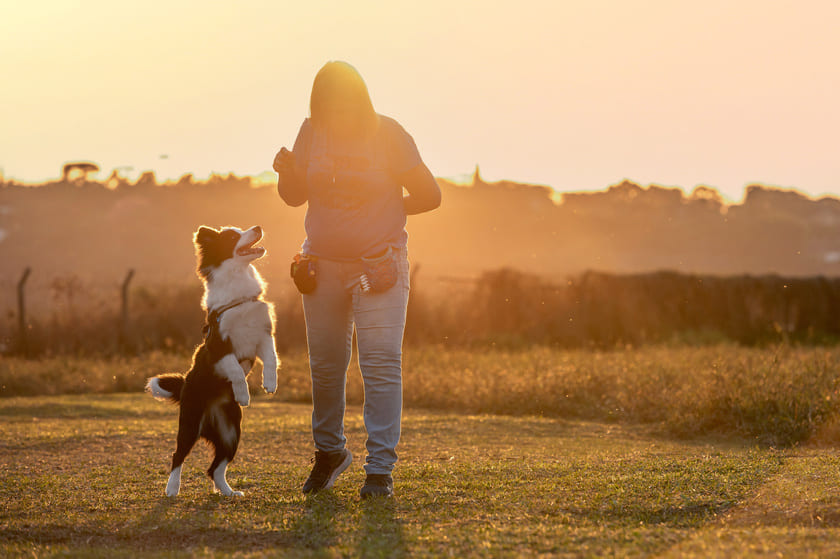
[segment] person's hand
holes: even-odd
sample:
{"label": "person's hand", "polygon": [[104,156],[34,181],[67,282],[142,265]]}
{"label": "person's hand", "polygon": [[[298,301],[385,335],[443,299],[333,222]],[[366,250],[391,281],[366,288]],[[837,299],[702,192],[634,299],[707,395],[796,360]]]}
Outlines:
{"label": "person's hand", "polygon": [[273,169],[282,176],[288,176],[294,172],[296,163],[294,154],[284,147],[276,155],[273,162]]}
{"label": "person's hand", "polygon": [[299,206],[307,201],[307,194],[305,176],[306,170],[300,168],[294,154],[284,147],[276,155],[273,164],[273,168],[278,174],[277,190],[282,199],[289,205],[294,207]]}

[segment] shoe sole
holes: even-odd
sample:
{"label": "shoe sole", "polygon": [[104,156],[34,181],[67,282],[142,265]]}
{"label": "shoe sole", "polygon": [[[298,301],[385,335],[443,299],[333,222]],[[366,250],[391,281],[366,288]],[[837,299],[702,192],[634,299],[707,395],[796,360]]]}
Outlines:
{"label": "shoe sole", "polygon": [[353,457],[351,452],[348,450],[346,450],[346,454],[344,459],[341,464],[335,468],[332,474],[322,488],[318,490],[324,490],[332,488],[338,476],[346,470],[352,462]]}

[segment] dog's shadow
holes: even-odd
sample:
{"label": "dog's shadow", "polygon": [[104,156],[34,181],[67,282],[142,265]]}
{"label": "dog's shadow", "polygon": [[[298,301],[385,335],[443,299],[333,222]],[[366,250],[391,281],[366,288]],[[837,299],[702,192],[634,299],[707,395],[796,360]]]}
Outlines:
{"label": "dog's shadow", "polygon": [[[232,542],[247,540],[251,549],[272,549],[280,545],[292,548],[297,547],[328,553],[337,546],[349,544],[357,549],[353,555],[399,557],[406,555],[402,524],[399,519],[396,499],[378,497],[360,501],[326,490],[306,497],[292,522],[279,530],[244,534],[234,527],[216,527],[210,532],[200,525],[212,517],[220,509],[228,509],[228,499],[213,494],[199,501],[186,501],[182,498],[161,497],[137,521],[145,534],[136,534],[148,549],[159,551],[168,549],[175,540],[187,549],[202,546],[227,551]],[[343,531],[349,521],[357,523],[350,534]],[[340,533],[339,525],[345,527]],[[349,534],[351,541],[346,541]]]}

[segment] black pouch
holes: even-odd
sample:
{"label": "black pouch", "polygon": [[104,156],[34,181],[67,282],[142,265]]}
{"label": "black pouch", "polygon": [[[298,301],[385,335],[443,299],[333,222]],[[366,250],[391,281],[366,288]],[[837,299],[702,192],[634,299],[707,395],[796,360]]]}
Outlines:
{"label": "black pouch", "polygon": [[315,290],[317,285],[316,258],[302,253],[299,253],[295,255],[290,267],[290,275],[300,293],[307,294]]}
{"label": "black pouch", "polygon": [[362,291],[369,293],[380,293],[388,290],[396,284],[398,275],[396,253],[390,246],[383,254],[368,258],[362,257],[363,271],[360,277],[360,283]]}

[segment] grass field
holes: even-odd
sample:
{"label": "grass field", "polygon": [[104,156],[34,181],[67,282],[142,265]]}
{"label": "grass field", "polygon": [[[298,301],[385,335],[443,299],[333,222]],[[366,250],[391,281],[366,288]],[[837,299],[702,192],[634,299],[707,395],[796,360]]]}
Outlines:
{"label": "grass field", "polygon": [[[700,435],[733,435],[765,445],[788,446],[819,438],[825,442],[840,442],[840,346],[803,346],[783,345],[761,348],[721,344],[709,346],[663,346],[623,347],[610,350],[573,350],[534,346],[515,348],[423,346],[407,348],[403,362],[405,407],[465,413],[548,417],[655,426],[673,436],[694,438]],[[186,371],[190,355],[156,352],[138,356],[117,356],[109,358],[58,356],[34,360],[11,357],[0,358],[0,398],[68,394],[115,393],[141,391],[147,377],[165,371]],[[283,355],[276,400],[292,403],[310,402],[309,370],[305,352]],[[353,365],[347,385],[348,402],[359,404],[364,400],[358,369]],[[249,376],[254,395],[261,393],[259,370]]]}
{"label": "grass field", "polygon": [[170,454],[174,448],[177,408],[137,393],[0,398],[0,556],[182,557],[187,556],[239,557],[606,556],[825,556],[840,553],[840,460],[834,450],[810,446],[776,449],[735,438],[673,439],[651,426],[528,416],[504,416],[407,409],[393,499],[360,503],[364,435],[359,407],[348,408],[348,438],[356,459],[334,489],[307,499],[299,490],[310,466],[309,406],[260,397],[245,411],[243,444],[228,476],[232,486],[246,492],[242,499],[225,499],[212,492],[204,471],[210,460],[208,451],[199,445],[186,462],[181,495],[174,499],[163,497]]}

